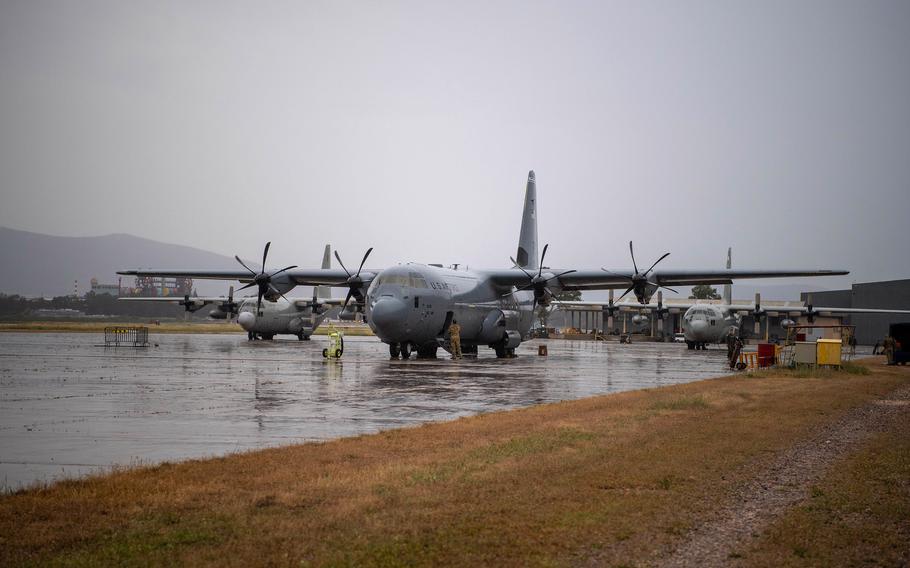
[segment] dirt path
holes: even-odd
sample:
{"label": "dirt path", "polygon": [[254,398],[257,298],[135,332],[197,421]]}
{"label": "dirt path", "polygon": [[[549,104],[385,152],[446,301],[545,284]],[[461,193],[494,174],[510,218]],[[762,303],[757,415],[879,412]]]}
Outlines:
{"label": "dirt path", "polygon": [[807,497],[812,484],[828,471],[834,463],[850,454],[875,433],[887,431],[894,421],[910,419],[910,387],[902,387],[885,398],[852,410],[837,421],[821,429],[808,439],[788,449],[748,483],[733,491],[733,504],[718,511],[716,515],[690,533],[683,544],[672,552],[657,560],[654,564],[670,567],[729,566],[740,564],[731,554],[743,548],[786,511]]}

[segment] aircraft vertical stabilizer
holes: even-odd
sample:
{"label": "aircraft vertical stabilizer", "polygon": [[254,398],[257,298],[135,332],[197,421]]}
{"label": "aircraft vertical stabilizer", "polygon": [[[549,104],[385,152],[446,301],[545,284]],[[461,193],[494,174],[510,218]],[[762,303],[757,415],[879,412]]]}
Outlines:
{"label": "aircraft vertical stabilizer", "polygon": [[[726,305],[732,304],[732,286],[729,284],[725,284],[723,290],[723,300]],[[732,268],[732,246],[728,250],[726,266],[727,270]]]}
{"label": "aircraft vertical stabilizer", "polygon": [[[331,248],[330,244],[326,244],[325,246],[321,269],[331,269]],[[316,289],[316,295],[318,298],[325,299],[331,298],[331,288],[327,286],[318,286]]]}
{"label": "aircraft vertical stabilizer", "polygon": [[527,269],[538,269],[538,238],[536,212],[536,183],[535,174],[532,169],[528,175],[520,235],[517,253],[515,260],[520,267]]}

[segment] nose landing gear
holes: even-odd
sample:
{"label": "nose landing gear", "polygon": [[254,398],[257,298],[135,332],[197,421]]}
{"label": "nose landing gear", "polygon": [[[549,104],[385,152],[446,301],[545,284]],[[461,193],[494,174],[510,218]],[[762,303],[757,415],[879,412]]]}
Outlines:
{"label": "nose landing gear", "polygon": [[[389,344],[390,357],[393,359],[401,358],[403,360],[408,360],[414,350],[414,346],[411,344],[406,342],[404,343],[393,343]],[[423,353],[418,347],[417,352],[419,357],[423,357]]]}

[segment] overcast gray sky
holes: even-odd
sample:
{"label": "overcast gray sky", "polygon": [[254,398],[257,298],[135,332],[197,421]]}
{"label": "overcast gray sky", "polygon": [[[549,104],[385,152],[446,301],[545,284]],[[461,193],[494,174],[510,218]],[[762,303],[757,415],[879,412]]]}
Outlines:
{"label": "overcast gray sky", "polygon": [[45,233],[82,236],[122,232],[254,259],[269,239],[275,264],[317,265],[324,242],[330,242],[354,265],[368,246],[375,246],[372,267],[408,260],[505,266],[517,243],[525,179],[530,168],[537,171],[541,243],[551,243],[547,264],[579,267],[628,266],[627,240],[634,239],[641,264],[671,250],[665,267],[721,267],[728,244],[739,267],[848,267],[854,275],[839,283],[909,277],[907,243],[910,208],[910,2],[423,2],[53,2],[0,0],[0,225]]}

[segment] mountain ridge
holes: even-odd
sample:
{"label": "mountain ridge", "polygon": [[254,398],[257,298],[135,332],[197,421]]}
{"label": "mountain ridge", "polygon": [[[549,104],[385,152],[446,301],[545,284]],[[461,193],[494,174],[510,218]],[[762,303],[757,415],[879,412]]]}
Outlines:
{"label": "mountain ridge", "polygon": [[[126,233],[115,233],[97,236],[59,236],[0,227],[0,266],[5,267],[0,273],[0,293],[28,296],[59,296],[73,293],[74,281],[78,281],[78,294],[83,294],[90,289],[90,280],[95,277],[102,283],[116,283],[119,278],[115,271],[129,268],[154,267],[213,269],[235,268],[236,261],[231,257],[189,246],[163,242]],[[224,294],[229,284],[215,281],[195,280],[194,286],[199,294]],[[123,286],[132,285],[132,277],[123,277]]]}

